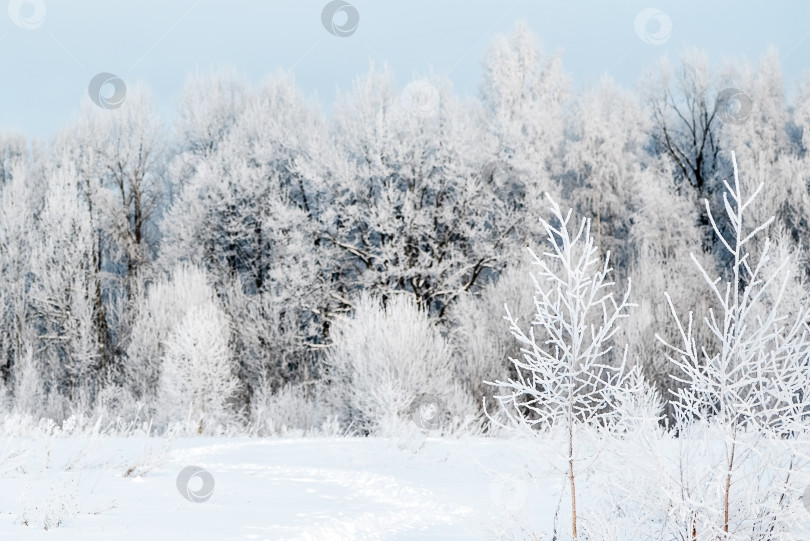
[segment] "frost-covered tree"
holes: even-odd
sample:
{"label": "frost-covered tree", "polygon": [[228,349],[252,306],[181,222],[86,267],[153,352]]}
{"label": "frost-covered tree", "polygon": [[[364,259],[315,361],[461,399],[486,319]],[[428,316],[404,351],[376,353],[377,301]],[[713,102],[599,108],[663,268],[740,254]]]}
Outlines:
{"label": "frost-covered tree", "polygon": [[209,282],[209,277],[203,269],[189,265],[179,265],[173,270],[146,287],[140,289],[134,303],[135,317],[133,321],[124,364],[124,375],[126,384],[136,397],[151,406],[155,406],[156,396],[161,373],[162,363],[166,353],[166,344],[175,325],[184,318],[188,311],[215,298],[215,293]]}
{"label": "frost-covered tree", "polygon": [[[682,193],[672,181],[671,164],[665,159],[651,161],[638,178],[638,206],[632,217],[631,235],[634,251],[634,256],[627,271],[632,278],[636,306],[619,332],[622,343],[627,344],[629,360],[642,365],[645,375],[666,400],[676,382],[671,378],[672,364],[668,361],[666,348],[655,338],[656,332],[670,340],[677,339],[677,330],[668,326],[661,327],[660,322],[666,321],[671,317],[667,306],[658,299],[662,291],[670,291],[672,299],[679,311],[690,312],[701,318],[712,305],[712,299],[700,286],[699,272],[685,254],[693,253],[707,268],[714,264],[714,258],[703,250],[704,233],[696,226],[700,214],[694,205],[692,195]],[[674,421],[672,409],[667,405],[667,421]],[[701,339],[712,340],[707,332],[700,332]]]}
{"label": "frost-covered tree", "polygon": [[722,89],[723,84],[717,74],[710,69],[707,55],[695,49],[687,49],[684,53],[679,67],[675,71],[667,57],[661,60],[657,69],[649,72],[643,84],[643,92],[648,102],[653,120],[652,138],[656,146],[656,151],[668,157],[675,166],[676,180],[690,187],[702,198],[713,192],[714,175],[718,165],[717,160],[720,149],[718,113],[723,104],[718,102],[717,95]]}
{"label": "frost-covered tree", "polygon": [[121,107],[112,111],[100,109],[87,100],[83,104],[79,118],[56,136],[48,161],[51,168],[70,168],[76,171],[80,191],[91,229],[93,281],[91,288],[97,340],[100,345],[99,365],[119,375],[121,354],[126,344],[130,314],[126,308],[142,276],[149,269],[156,250],[157,234],[155,219],[161,191],[160,164],[163,145],[161,122],[156,114],[151,96],[143,85],[133,85]]}
{"label": "frost-covered tree", "polygon": [[527,265],[520,264],[507,267],[493,280],[477,292],[470,292],[458,298],[446,315],[450,329],[455,358],[455,376],[480,407],[486,402],[497,407],[493,397],[497,390],[483,381],[491,379],[506,379],[510,374],[511,364],[508,358],[520,356],[520,345],[509,335],[503,332],[503,304],[508,305],[515,317],[530,322],[535,309],[533,299],[525,294],[534,286]]}
{"label": "frost-covered tree", "polygon": [[35,333],[31,322],[31,305],[26,278],[31,270],[31,247],[37,242],[36,215],[42,203],[35,189],[35,176],[26,164],[10,160],[5,163],[4,179],[0,184],[0,362],[3,378],[8,382],[13,366],[30,350]]}
{"label": "frost-covered tree", "polygon": [[802,156],[807,156],[810,145],[810,73],[806,72],[796,86],[794,97],[790,106],[792,127],[791,134],[791,141],[798,147],[797,152]]}
{"label": "frost-covered tree", "polygon": [[[743,191],[750,194],[762,183],[763,188],[749,212],[749,218],[756,223],[761,223],[774,216],[778,225],[789,233],[795,242],[803,242],[809,231],[810,198],[806,163],[798,154],[797,143],[790,138],[790,117],[782,86],[782,76],[777,53],[772,48],[754,69],[747,62],[735,63],[727,77],[746,93],[739,98],[745,102],[738,105],[745,108],[740,114],[748,113],[737,122],[723,122],[721,134],[725,147],[734,149],[742,175],[740,181]],[[731,162],[726,158],[723,162],[723,171],[727,178],[733,174]],[[754,239],[754,244],[749,248],[755,256],[760,248],[761,239]],[[728,225],[724,222],[718,224],[728,233]]]}
{"label": "frost-covered tree", "polygon": [[290,379],[306,379],[313,368],[312,345],[325,341],[327,315],[333,302],[329,295],[332,258],[319,219],[326,205],[323,181],[302,164],[316,159],[327,146],[321,136],[327,132],[323,118],[307,104],[290,76],[282,74],[268,80],[262,87],[245,95],[236,122],[199,163],[193,176],[184,182],[164,222],[160,265],[166,270],[183,261],[207,269],[230,317],[242,323],[234,329],[234,349],[240,364],[240,377],[249,390],[261,380],[269,380],[276,388]]}
{"label": "frost-covered tree", "polygon": [[[789,316],[783,306],[792,277],[782,271],[789,261],[772,262],[771,243],[766,237],[759,257],[751,257],[749,249],[754,238],[765,231],[774,219],[750,225],[745,220],[763,185],[748,197],[743,191],[733,153],[734,184],[725,183],[724,206],[732,234],[726,234],[720,229],[707,202],[707,212],[719,241],[730,256],[731,262],[725,273],[719,277],[694,260],[718,305],[718,310],[710,310],[703,322],[715,339],[714,345],[696,342],[693,316],[680,318],[668,294],[667,299],[680,336],[677,344],[667,344],[671,351],[671,360],[678,369],[675,379],[683,383],[672,393],[679,434],[693,445],[701,444],[691,437],[707,426],[717,438],[722,450],[706,468],[699,462],[689,462],[687,468],[700,469],[676,505],[688,518],[686,528],[699,538],[790,538],[793,527],[789,505],[792,484],[803,453],[797,447],[807,445],[810,377],[810,308],[804,307]],[[784,448],[781,456],[766,460],[763,449],[775,441],[782,442]]]}
{"label": "frost-covered tree", "polygon": [[125,104],[116,113],[100,125],[103,144],[98,147],[101,153],[99,157],[104,168],[102,172],[102,185],[110,191],[104,202],[114,242],[119,245],[125,269],[124,282],[129,294],[131,284],[153,259],[157,233],[153,226],[153,219],[160,203],[161,189],[161,163],[164,146],[162,122],[156,113],[152,97],[144,87],[137,86],[129,90]]}
{"label": "frost-covered tree", "polygon": [[209,298],[189,309],[173,327],[166,341],[159,386],[159,402],[164,419],[168,422],[185,418],[196,428],[198,433],[219,431],[235,420],[233,400],[237,393],[239,385],[236,373],[236,363],[230,346],[231,324],[229,318],[213,299]]}
{"label": "frost-covered tree", "polygon": [[446,81],[421,82],[434,91],[435,106],[430,115],[418,114],[396,89],[390,71],[373,69],[355,82],[353,93],[340,99],[335,110],[335,140],[341,151],[330,166],[333,183],[333,204],[324,210],[326,236],[342,253],[340,273],[341,292],[347,299],[359,289],[385,295],[397,291],[408,291],[433,312],[440,313],[464,292],[476,288],[490,270],[501,265],[501,256],[512,225],[506,217],[494,186],[481,173],[481,163],[476,151],[478,131],[469,113],[451,93]]}
{"label": "frost-covered tree", "polygon": [[506,309],[511,332],[521,345],[521,357],[510,358],[517,377],[491,382],[500,391],[495,397],[513,428],[524,429],[560,428],[565,432],[567,469],[566,475],[570,493],[571,525],[572,539],[577,539],[579,520],[577,512],[576,485],[577,472],[575,466],[581,459],[577,444],[579,425],[604,425],[612,421],[623,396],[622,385],[626,377],[623,360],[618,366],[607,362],[620,321],[627,316],[629,290],[617,299],[610,277],[609,254],[602,259],[592,237],[590,220],[584,218],[578,226],[572,222],[572,210],[563,215],[558,205],[550,197],[552,220],[539,219],[547,237],[546,251],[539,255],[529,249],[535,269],[534,316],[527,329]]}
{"label": "frost-covered tree", "polygon": [[[525,24],[519,22],[510,36],[497,36],[484,56],[481,89],[481,119],[487,138],[484,152],[491,164],[486,170],[508,207],[521,211],[521,223],[540,213],[545,192],[558,193],[552,179],[560,172],[559,156],[564,134],[564,106],[569,94],[569,81],[563,70],[560,55],[545,55],[536,37]],[[532,227],[516,232],[524,243],[542,232]]]}
{"label": "frost-covered tree", "polygon": [[563,155],[566,172],[564,187],[565,193],[582,215],[591,216],[596,244],[605,252],[610,251],[612,262],[619,279],[626,279],[634,258],[634,251],[632,231],[635,216],[640,207],[642,184],[650,181],[642,173],[644,150],[651,123],[635,98],[617,86],[611,78],[603,78],[597,86],[578,96],[569,112],[566,138]]}
{"label": "frost-covered tree", "polygon": [[45,386],[42,376],[43,372],[42,366],[34,358],[32,349],[28,348],[20,357],[14,366],[12,382],[13,382],[13,394],[12,407],[14,412],[29,414],[33,416],[42,415],[45,410],[46,399]]}
{"label": "frost-covered tree", "polygon": [[76,392],[91,391],[102,378],[101,346],[96,327],[94,288],[95,273],[93,263],[94,252],[92,227],[86,204],[79,193],[77,172],[68,166],[50,172],[44,203],[37,224],[37,238],[31,245],[29,273],[27,277],[30,309],[36,331],[34,342],[34,354],[44,371],[43,378],[48,392],[76,398]]}
{"label": "frost-covered tree", "polygon": [[164,144],[162,123],[156,113],[152,96],[143,85],[136,85],[128,91],[125,103],[114,111],[101,110],[89,102],[84,103],[81,115],[74,125],[60,133],[55,144],[57,157],[75,167],[82,181],[82,187],[98,237],[98,268],[116,276],[128,287],[142,269],[154,256],[156,233],[152,223],[158,206],[161,189],[160,164]]}
{"label": "frost-covered tree", "polygon": [[234,70],[219,70],[207,72],[197,72],[186,80],[181,98],[177,106],[175,125],[176,135],[181,152],[186,152],[196,156],[210,156],[227,136],[231,128],[237,125],[246,102],[247,86]]}
{"label": "frost-covered tree", "polygon": [[362,433],[389,433],[397,429],[402,422],[422,400],[428,400],[436,409],[436,427],[447,427],[453,417],[462,417],[472,406],[455,380],[451,360],[452,352],[435,321],[417,302],[414,297],[405,293],[390,295],[384,302],[380,297],[364,295],[357,300],[353,316],[339,319],[333,327],[333,342],[327,353],[328,378],[335,403],[341,412],[343,423],[352,430]]}
{"label": "frost-covered tree", "polygon": [[22,135],[0,133],[0,186],[4,184],[12,178],[12,170],[16,167],[28,161],[28,155],[27,142]]}
{"label": "frost-covered tree", "polygon": [[137,317],[134,321],[125,364],[125,382],[136,398],[146,405],[146,414],[156,416],[164,423],[187,421],[200,432],[214,433],[236,419],[240,386],[237,376],[237,362],[232,347],[232,322],[218,302],[216,294],[205,271],[189,265],[179,265],[168,275],[148,286],[136,300]]}
{"label": "frost-covered tree", "polygon": [[[572,96],[559,54],[548,54],[525,24],[520,24],[486,48],[478,97],[462,101],[446,79],[431,73],[400,86],[388,68],[373,68],[337,97],[328,117],[283,72],[254,87],[232,71],[198,72],[187,80],[173,119],[161,120],[145,87],[131,83],[122,106],[110,111],[85,101],[77,117],[49,143],[0,132],[0,374],[11,391],[41,383],[43,394],[25,406],[58,413],[90,398],[112,376],[108,394],[121,387],[145,404],[149,417],[160,411],[159,387],[168,342],[186,340],[193,329],[174,332],[189,311],[211,300],[231,323],[227,343],[240,385],[228,404],[267,421],[266,431],[278,431],[267,405],[315,405],[327,373],[323,358],[364,292],[379,299],[379,318],[403,292],[428,313],[450,351],[445,361],[459,393],[494,407],[497,389],[482,380],[518,381],[519,342],[502,335],[495,308],[506,301],[515,320],[526,321],[537,308],[524,291],[530,278],[511,263],[522,249],[549,234],[537,219],[548,192],[591,220],[592,243],[611,255],[612,277],[621,291],[631,276],[637,306],[609,341],[627,344],[627,363],[641,366],[645,377],[668,398],[666,423],[676,422],[673,395],[691,384],[670,377],[680,369],[666,358],[666,345],[654,339],[656,329],[667,344],[681,339],[659,292],[668,290],[674,310],[702,320],[723,307],[686,254],[692,253],[709,275],[733,265],[733,257],[714,233],[701,198],[722,206],[719,179],[733,168],[721,149],[738,148],[743,194],[765,183],[745,215],[756,224],[776,216],[764,274],[776,274],[784,257],[790,277],[780,305],[790,319],[804,313],[807,297],[808,174],[810,161],[810,79],[801,83],[791,109],[785,101],[778,59],[772,51],[755,66],[739,60],[714,69],[705,54],[687,50],[678,64],[660,63],[634,96],[606,78]],[[706,326],[695,326],[691,336],[709,352],[721,349],[720,339]],[[736,119],[727,89],[741,90],[736,96],[753,106],[746,118]],[[759,234],[745,244],[751,260],[758,260],[766,244]],[[733,234],[732,221],[715,215],[717,228],[727,239]],[[775,303],[777,289],[765,288],[759,306]],[[605,365],[621,362],[618,350],[600,356]],[[312,427],[306,414],[292,424]],[[216,316],[197,316],[209,326]]]}

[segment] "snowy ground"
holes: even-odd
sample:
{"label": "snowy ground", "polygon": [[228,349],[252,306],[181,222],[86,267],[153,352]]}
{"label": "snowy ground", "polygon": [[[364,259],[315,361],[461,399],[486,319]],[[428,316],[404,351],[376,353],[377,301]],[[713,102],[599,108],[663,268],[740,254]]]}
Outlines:
{"label": "snowy ground", "polygon": [[[392,540],[489,539],[501,537],[497,527],[506,516],[529,515],[529,501],[537,509],[554,509],[562,478],[556,476],[557,486],[539,487],[524,480],[530,451],[522,442],[487,439],[405,441],[381,439],[179,439],[169,444],[158,439],[118,438],[57,438],[45,442],[21,439],[7,440],[0,446],[0,539],[160,540],[165,539],[224,540],[311,540],[386,539]],[[177,475],[188,465],[204,467],[214,479],[214,490],[209,500],[195,503],[182,497],[177,486]],[[202,479],[190,480],[192,493],[203,488]]]}
{"label": "snowy ground", "polygon": [[[490,438],[432,439],[416,434],[411,439],[359,438],[260,439],[242,438],[190,438],[182,439],[90,437],[84,436],[0,439],[0,539],[99,540],[321,540],[545,540],[553,537],[528,532],[551,532],[565,484],[563,474],[565,446],[554,442]],[[677,449],[675,442],[663,442],[653,458],[630,461],[605,447],[599,454],[602,475],[582,475],[577,491],[582,517],[606,525],[606,533],[624,519],[624,529],[611,532],[611,539],[650,539],[648,533],[639,531],[638,504],[628,506],[603,490],[606,480],[654,507],[662,505],[664,470],[676,475],[677,464],[665,457]],[[204,475],[179,484],[186,496],[178,489],[178,476],[191,465],[205,469],[214,483],[208,499]],[[810,532],[810,512],[796,514],[802,532]],[[564,529],[565,498],[557,522]]]}

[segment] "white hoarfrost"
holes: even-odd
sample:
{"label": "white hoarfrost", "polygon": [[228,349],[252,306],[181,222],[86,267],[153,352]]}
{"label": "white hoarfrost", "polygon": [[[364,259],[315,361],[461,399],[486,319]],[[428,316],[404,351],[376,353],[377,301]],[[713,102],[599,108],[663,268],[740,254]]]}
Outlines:
{"label": "white hoarfrost", "polygon": [[383,433],[394,430],[404,422],[413,419],[424,429],[445,428],[458,423],[465,413],[475,409],[454,378],[451,351],[439,328],[426,312],[420,308],[412,295],[400,294],[391,296],[384,302],[379,298],[362,296],[357,303],[353,317],[338,321],[334,328],[334,342],[327,356],[332,389],[335,399],[350,417],[348,424],[357,430]]}
{"label": "white hoarfrost", "polygon": [[190,421],[199,427],[200,434],[211,426],[216,427],[226,424],[234,416],[229,403],[239,386],[235,373],[235,362],[229,346],[230,334],[230,323],[228,317],[211,299],[189,309],[172,331],[167,341],[159,387],[160,402],[167,408],[167,419],[176,419],[186,409]]}

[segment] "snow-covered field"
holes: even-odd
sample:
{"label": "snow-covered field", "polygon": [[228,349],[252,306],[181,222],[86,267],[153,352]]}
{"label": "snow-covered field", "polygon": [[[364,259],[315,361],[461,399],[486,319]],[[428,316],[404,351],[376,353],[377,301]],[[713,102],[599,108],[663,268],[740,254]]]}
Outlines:
{"label": "snow-covered field", "polygon": [[[328,439],[181,439],[170,441],[140,438],[61,438],[48,441],[20,439],[5,440],[0,457],[0,539],[158,540],[163,539],[223,540],[342,539],[492,539],[502,536],[498,527],[508,516],[526,525],[530,510],[554,509],[563,479],[559,475],[545,487],[527,481],[525,465],[530,462],[530,449],[523,442],[480,438],[456,440]],[[180,495],[176,478],[187,465],[205,468],[214,479],[214,491],[206,501],[192,502]],[[203,488],[203,480],[194,478],[188,483],[192,493]]]}
{"label": "snow-covered field", "polygon": [[[417,435],[411,438],[131,438],[75,436],[4,439],[0,447],[0,539],[104,540],[127,541],[183,539],[198,540],[529,540],[552,539],[556,515],[557,531],[566,537],[567,487],[564,476],[564,441],[473,437],[439,439]],[[637,460],[627,459],[627,449],[605,448],[599,453],[599,468],[581,472],[577,490],[581,520],[599,528],[601,539],[648,540],[652,532],[665,532],[660,520],[672,514],[666,510],[672,476],[677,476],[677,441],[662,439],[653,444],[661,451]],[[810,533],[810,514],[799,499],[792,503],[798,531]],[[208,472],[184,482],[181,474],[191,465]],[[711,460],[704,452],[692,455],[702,461]],[[594,451],[594,439],[584,445]]]}

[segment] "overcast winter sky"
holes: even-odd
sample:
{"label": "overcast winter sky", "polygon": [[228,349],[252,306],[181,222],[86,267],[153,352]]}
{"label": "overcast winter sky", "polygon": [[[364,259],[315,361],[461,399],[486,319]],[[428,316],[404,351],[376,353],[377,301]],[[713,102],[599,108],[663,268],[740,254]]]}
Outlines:
{"label": "overcast winter sky", "polygon": [[[774,2],[596,0],[592,1],[530,0],[351,0],[360,18],[356,31],[348,37],[331,36],[321,23],[325,0],[144,0],[134,1],[80,0],[3,0],[10,8],[0,15],[0,104],[0,128],[39,137],[49,136],[74,115],[93,75],[109,71],[129,83],[140,79],[152,88],[163,111],[169,114],[189,72],[214,66],[233,66],[255,83],[280,68],[292,70],[300,86],[328,108],[338,88],[348,89],[354,77],[368,69],[370,61],[390,64],[402,86],[414,76],[431,70],[448,75],[461,95],[477,92],[481,55],[494,34],[508,32],[518,20],[526,21],[548,50],[563,49],[564,66],[579,87],[609,73],[625,86],[634,84],[642,70],[665,52],[676,58],[685,45],[701,46],[717,64],[724,55],[759,59],[770,44],[778,47],[788,89],[797,81],[810,53],[810,3],[805,0]],[[671,32],[652,21],[645,27],[651,41],[663,41],[658,45],[643,42],[633,27],[638,13],[647,8],[660,9],[671,21]]]}

